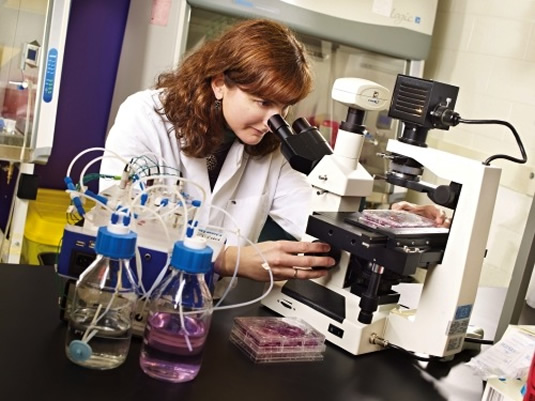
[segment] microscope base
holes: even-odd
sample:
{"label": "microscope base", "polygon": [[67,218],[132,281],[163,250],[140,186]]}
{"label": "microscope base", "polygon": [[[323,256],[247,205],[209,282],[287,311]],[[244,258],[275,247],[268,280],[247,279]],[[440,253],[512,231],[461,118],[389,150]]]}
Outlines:
{"label": "microscope base", "polygon": [[327,341],[336,345],[350,353],[356,355],[377,351],[383,348],[370,342],[370,338],[374,333],[382,337],[386,320],[389,313],[398,304],[381,305],[374,315],[372,322],[368,324],[361,324],[357,319],[359,312],[359,297],[344,289],[332,289],[318,284],[312,280],[289,280],[285,282],[276,282],[269,294],[261,301],[264,306],[285,317],[299,317],[325,335]]}

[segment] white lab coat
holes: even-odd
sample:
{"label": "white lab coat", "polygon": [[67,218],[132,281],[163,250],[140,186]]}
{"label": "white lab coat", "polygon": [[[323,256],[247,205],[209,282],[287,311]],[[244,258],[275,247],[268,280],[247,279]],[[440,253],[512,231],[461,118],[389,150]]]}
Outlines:
{"label": "white lab coat", "polygon": [[[184,178],[195,181],[205,189],[207,196],[202,214],[199,219],[200,224],[209,224],[231,229],[235,227],[234,223],[222,213],[209,207],[214,205],[224,209],[235,219],[242,235],[256,242],[268,215],[272,217],[281,227],[296,238],[301,238],[304,233],[308,216],[311,211],[312,188],[304,175],[293,170],[279,150],[261,158],[252,157],[245,153],[243,145],[236,140],[229,151],[212,193],[210,188],[205,158],[190,158],[180,151],[180,145],[167,119],[156,112],[155,108],[162,107],[156,90],[145,90],[128,97],[118,110],[115,122],[106,140],[106,148],[114,151],[127,159],[151,152],[164,159],[167,164],[179,170]],[[106,158],[102,161],[101,172],[108,174],[120,174],[124,168],[124,164],[116,159]],[[227,245],[248,245],[244,240],[238,241],[235,236],[229,234]],[[196,197],[200,196],[199,191],[194,186],[186,184],[185,190]]]}

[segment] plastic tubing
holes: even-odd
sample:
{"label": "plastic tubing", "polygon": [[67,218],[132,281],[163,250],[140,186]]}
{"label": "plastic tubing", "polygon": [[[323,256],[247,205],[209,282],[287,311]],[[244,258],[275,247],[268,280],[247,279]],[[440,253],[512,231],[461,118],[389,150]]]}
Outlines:
{"label": "plastic tubing", "polygon": [[[163,218],[167,214],[172,212],[178,208],[182,207],[184,211],[184,220],[182,237],[185,237],[187,227],[188,211],[186,207],[186,202],[184,198],[176,188],[173,188],[175,193],[182,203],[182,206],[178,206],[178,205],[169,212],[163,215],[161,215],[147,206],[136,205],[137,201],[143,196],[143,192],[140,193],[131,200],[129,206],[132,211],[138,208],[145,210],[154,215],[160,223],[162,227],[168,243],[171,243],[171,238],[168,230]],[[150,297],[154,289],[161,281],[168,266],[169,262],[163,267],[152,286],[148,291],[144,287],[142,281],[142,264],[137,245],[136,248],[136,269],[138,276],[138,285],[144,297]],[[161,188],[169,189],[169,185],[159,184],[161,185],[154,185],[147,188],[145,192],[152,191]],[[132,187],[130,188],[130,198],[132,198]]]}
{"label": "plastic tubing", "polygon": [[[233,283],[236,279],[239,267],[239,263],[241,255],[241,246],[238,246],[237,251],[236,263],[234,269],[233,274],[229,283],[227,287],[215,306],[216,309],[222,302],[231,290]],[[234,231],[224,229],[225,231],[234,233],[237,236],[238,240],[243,237],[240,233],[239,226],[234,218],[225,210],[216,206],[212,205],[211,207],[216,210],[223,212],[232,222],[237,229]],[[220,227],[207,226],[209,227],[220,229]],[[260,256],[265,260],[262,255]]]}
{"label": "plastic tubing", "polygon": [[225,291],[215,306],[213,311],[217,310],[228,309],[250,305],[261,300],[267,296],[273,287],[274,283],[273,274],[269,265],[265,257],[258,247],[248,238],[241,235],[239,230],[239,226],[235,219],[225,210],[217,206],[212,205],[211,207],[224,213],[233,223],[237,227],[237,231],[225,230],[227,231],[235,233],[238,238],[242,238],[254,248],[263,261],[262,267],[269,272],[270,283],[268,289],[259,297],[252,300],[237,304],[221,306],[220,305],[230,290],[232,284],[236,278],[239,266],[239,263],[241,246],[238,246],[237,260],[231,280]]}
{"label": "plastic tubing", "polygon": [[[135,162],[133,164],[137,165],[137,161],[141,159],[142,160],[148,159],[151,163],[154,160],[151,160],[149,156],[151,156],[155,157],[157,161],[155,164],[156,167],[166,168],[170,168],[172,167],[168,167],[169,164],[166,159],[162,156],[157,154],[153,152],[144,152],[135,158]],[[141,163],[139,166],[141,167]]]}
{"label": "plastic tubing", "polygon": [[130,162],[115,152],[109,150],[102,147],[93,147],[84,150],[77,154],[71,161],[67,169],[66,177],[70,177],[71,173],[71,171],[76,161],[82,156],[90,152],[96,151],[100,151],[104,153],[104,156],[106,153],[110,153],[115,157],[127,164]]}
{"label": "plastic tubing", "polygon": [[184,318],[184,314],[182,300],[182,295],[185,283],[185,279],[183,277],[183,272],[180,272],[180,282],[178,291],[177,296],[178,301],[179,299],[179,315],[181,327],[184,334],[184,338],[190,352],[192,351],[192,348],[191,343],[189,337],[190,333],[188,333],[185,322]]}
{"label": "plastic tubing", "polygon": [[167,261],[156,278],[153,284],[150,289],[143,294],[142,298],[144,298],[149,299],[153,292],[161,282],[163,279],[169,267],[170,263],[170,254]]}
{"label": "plastic tubing", "polygon": [[[270,280],[268,288],[262,295],[252,300],[241,303],[231,305],[219,306],[221,302],[227,294],[231,287],[229,282],[227,289],[214,308],[214,310],[220,310],[241,307],[250,305],[260,301],[268,295],[273,288],[274,282],[273,274],[269,265],[269,264],[260,250],[254,243],[247,238],[242,237],[254,248],[264,261],[262,265],[263,268],[268,271],[269,276]],[[235,277],[233,275],[233,280]]]}
{"label": "plastic tubing", "polygon": [[83,181],[83,180],[86,175],[87,171],[92,165],[101,160],[107,158],[115,158],[115,156],[103,156],[105,155],[94,158],[90,161],[82,168],[79,179],[80,188],[84,191],[85,187]]}
{"label": "plastic tubing", "polygon": [[[90,332],[91,329],[95,327],[102,317],[104,317],[109,310],[118,293],[119,287],[122,282],[122,275],[123,265],[121,260],[120,262],[120,268],[118,274],[117,283],[114,292],[103,313],[99,315],[100,309],[102,308],[102,304],[99,304],[91,322],[82,337],[81,341],[87,343],[98,333],[98,329],[93,330]],[[82,274],[79,281],[78,279],[77,285],[81,282]]]}
{"label": "plastic tubing", "polygon": [[[169,260],[162,269],[158,276],[153,285],[149,291],[146,290],[142,282],[142,273],[143,275],[142,266],[142,260],[140,255],[139,248],[136,243],[136,270],[138,278],[138,284],[141,291],[144,297],[150,295],[155,287],[161,280],[163,276],[162,272],[165,272],[168,266]],[[169,232],[163,219],[157,212],[151,209],[144,206],[139,206],[148,210],[149,212],[154,213],[157,218],[160,222],[162,227],[168,243],[171,243],[171,238]]]}
{"label": "plastic tubing", "polygon": [[67,189],[66,191],[68,194],[72,194],[72,193],[77,195],[88,199],[95,202],[100,205],[106,209],[111,213],[115,212],[114,211],[114,210],[110,208],[107,204],[105,204],[99,200],[92,197],[84,193],[79,191],[71,190]]}
{"label": "plastic tubing", "polygon": [[[137,243],[136,244],[135,252],[136,268],[137,276],[138,280],[137,281],[138,287],[143,296],[147,295],[147,291],[144,286],[142,280],[142,261]],[[171,238],[169,232],[163,219],[157,212],[147,207],[143,206],[138,207],[145,209],[154,214],[161,224],[168,243],[171,243]],[[134,212],[135,207],[132,205],[128,205],[120,209],[130,210]],[[108,210],[111,210],[111,213],[115,212],[108,207]],[[133,231],[137,231],[134,228]]]}
{"label": "plastic tubing", "polygon": [[[198,188],[201,194],[201,205],[198,207],[196,212],[199,213],[205,204],[206,196],[206,192],[203,187],[194,181],[178,176],[174,175],[164,174],[159,175],[142,177],[138,181],[144,182],[148,180],[155,179],[167,178],[182,182],[191,184]],[[185,239],[187,228],[187,209],[184,209],[186,213],[185,216],[185,221],[183,225],[184,232],[183,236]],[[180,196],[185,208],[185,201],[179,191],[175,192]],[[167,188],[169,185],[159,184],[152,187],[156,187],[163,186]],[[130,197],[132,197],[133,186],[130,189]]]}
{"label": "plastic tubing", "polygon": [[187,183],[191,184],[198,188],[201,193],[202,200],[201,206],[202,208],[204,204],[206,199],[206,192],[204,188],[200,185],[194,181],[176,175],[166,174],[161,174],[159,175],[153,175],[140,178],[138,179],[143,182],[148,180],[155,179],[168,178]]}
{"label": "plastic tubing", "polygon": [[[185,213],[187,213],[186,203],[185,199],[179,191],[175,188],[173,191],[174,194],[176,194],[183,205],[177,205],[170,210],[160,215],[162,218],[168,216],[166,215],[172,214],[176,209],[183,208]],[[142,197],[144,192],[155,191],[153,190],[163,188],[168,189],[169,185],[161,184],[157,184],[146,188],[144,191],[134,197],[131,202],[133,207],[147,207],[143,205],[136,206],[133,204],[139,200]]]}
{"label": "plastic tubing", "polygon": [[[172,242],[170,236],[162,216],[157,213],[157,212],[146,206],[138,205],[136,207],[135,203],[140,199],[144,192],[140,192],[137,196],[134,197],[130,203],[130,208],[133,210],[139,207],[139,208],[147,210],[155,216],[161,223],[168,241],[168,242]],[[184,211],[184,215],[185,221],[183,225],[183,236],[185,237],[187,227],[187,223],[188,211],[185,204],[185,200],[179,191],[175,190],[175,192],[179,197],[183,205],[182,207]],[[153,185],[155,186],[148,187],[145,191],[149,191],[161,188],[168,188],[168,185]],[[175,208],[171,209],[175,211]]]}
{"label": "plastic tubing", "polygon": [[142,280],[142,260],[138,245],[136,240],[135,255],[136,267],[138,288],[142,294],[146,294],[146,290],[144,287]]}

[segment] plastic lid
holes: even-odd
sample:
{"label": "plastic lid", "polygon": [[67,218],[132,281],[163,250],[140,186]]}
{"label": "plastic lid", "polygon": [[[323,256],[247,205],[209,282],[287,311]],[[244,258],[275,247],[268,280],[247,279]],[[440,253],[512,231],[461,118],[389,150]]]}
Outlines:
{"label": "plastic lid", "polygon": [[96,239],[95,248],[96,253],[108,257],[115,259],[131,259],[135,253],[137,234],[131,231],[124,233],[119,233],[121,234],[111,232],[108,227],[104,226],[99,228]]}
{"label": "plastic lid", "polygon": [[188,273],[208,273],[211,269],[211,263],[213,251],[210,247],[206,245],[206,240],[199,237],[192,238],[187,238],[183,241],[178,241],[175,243],[171,258],[170,266],[174,268],[182,270]]}
{"label": "plastic lid", "polygon": [[229,339],[243,351],[249,358],[258,363],[293,361],[309,361],[322,360],[325,349],[325,336],[320,333],[307,323],[296,317],[236,317]]}

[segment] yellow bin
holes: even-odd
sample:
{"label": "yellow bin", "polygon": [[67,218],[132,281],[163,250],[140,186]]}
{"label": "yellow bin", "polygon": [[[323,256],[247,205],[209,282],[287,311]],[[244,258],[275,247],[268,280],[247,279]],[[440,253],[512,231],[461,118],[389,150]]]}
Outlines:
{"label": "yellow bin", "polygon": [[38,188],[37,199],[29,202],[27,217],[25,227],[21,258],[21,262],[27,264],[40,264],[38,255],[42,253],[59,253],[64,228],[67,223],[67,209],[70,204],[70,196],[63,190],[48,189]]}

